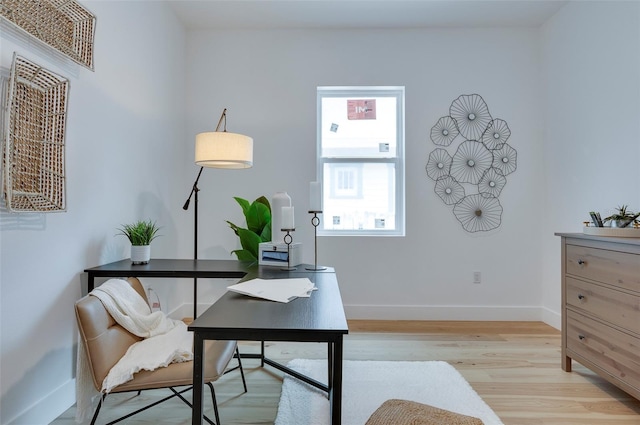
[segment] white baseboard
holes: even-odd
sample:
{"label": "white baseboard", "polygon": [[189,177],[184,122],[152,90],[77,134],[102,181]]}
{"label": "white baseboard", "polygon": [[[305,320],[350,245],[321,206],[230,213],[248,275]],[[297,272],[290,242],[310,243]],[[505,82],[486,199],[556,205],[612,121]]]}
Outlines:
{"label": "white baseboard", "polygon": [[[169,312],[167,312],[167,316],[173,319],[180,320],[187,317],[193,317],[193,303],[183,303],[183,304],[175,308]],[[198,314],[201,314],[209,308],[212,304],[206,304],[198,303]]]}
{"label": "white baseboard", "polygon": [[[167,312],[167,316],[173,319],[180,320],[185,317],[193,317],[193,304],[184,303],[171,311]],[[198,311],[204,311],[201,305],[199,305]]]}
{"label": "white baseboard", "polygon": [[530,306],[495,306],[429,305],[352,305],[344,305],[346,315],[348,319],[379,320],[448,320],[471,321],[543,321],[554,327],[553,323],[548,323],[542,307]]}
{"label": "white baseboard", "polygon": [[76,402],[75,393],[75,379],[72,379],[55,390],[42,399],[37,402],[21,414],[8,421],[6,425],[22,425],[47,424],[52,422]]}
{"label": "white baseboard", "polygon": [[553,311],[545,307],[542,307],[542,321],[547,324],[557,329],[557,330],[561,330],[561,325],[562,321],[561,314],[558,312]]}
{"label": "white baseboard", "polygon": [[[376,320],[449,320],[472,321],[541,321],[557,329],[561,326],[561,314],[539,306],[472,306],[450,305],[446,306],[434,305],[366,305],[348,304],[344,306],[347,319]],[[168,313],[169,317],[176,319],[193,316],[193,305],[185,303]],[[199,304],[198,309],[200,313],[206,310],[211,305]]]}

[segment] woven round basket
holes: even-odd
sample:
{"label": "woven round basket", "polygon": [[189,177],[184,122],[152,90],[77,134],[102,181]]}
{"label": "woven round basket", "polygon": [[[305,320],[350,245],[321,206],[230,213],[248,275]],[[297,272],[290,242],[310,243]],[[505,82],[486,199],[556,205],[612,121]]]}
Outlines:
{"label": "woven round basket", "polygon": [[460,414],[428,405],[407,400],[391,399],[384,402],[371,416],[368,420],[365,425],[483,425],[483,422],[477,418]]}

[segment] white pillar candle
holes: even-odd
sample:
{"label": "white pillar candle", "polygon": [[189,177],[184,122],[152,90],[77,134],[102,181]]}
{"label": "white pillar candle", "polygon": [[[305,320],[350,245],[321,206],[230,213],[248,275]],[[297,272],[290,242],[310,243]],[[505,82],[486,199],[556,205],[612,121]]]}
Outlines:
{"label": "white pillar candle", "polygon": [[284,206],[286,207],[282,207],[282,217],[281,221],[282,225],[282,229],[295,229],[294,222],[294,207],[288,207]]}
{"label": "white pillar candle", "polygon": [[322,196],[321,187],[319,182],[315,181],[316,182],[310,182],[310,211],[318,212],[322,210]]}
{"label": "white pillar candle", "polygon": [[285,192],[276,192],[273,196],[271,201],[272,213],[272,220],[271,224],[272,234],[272,241],[282,242],[286,232],[282,232],[281,229],[283,228],[282,221],[282,207],[290,207],[292,204],[291,197]]}

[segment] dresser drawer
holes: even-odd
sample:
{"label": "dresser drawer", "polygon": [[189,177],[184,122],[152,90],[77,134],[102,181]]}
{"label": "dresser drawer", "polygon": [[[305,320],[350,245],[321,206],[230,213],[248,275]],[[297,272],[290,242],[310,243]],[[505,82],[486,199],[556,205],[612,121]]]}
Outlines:
{"label": "dresser drawer", "polygon": [[602,370],[616,379],[622,381],[636,391],[640,391],[640,340],[623,332],[618,331],[599,322],[572,311],[567,311],[566,342],[569,355],[573,354],[580,356],[596,365]]}
{"label": "dresser drawer", "polygon": [[608,250],[567,244],[566,249],[566,273],[572,275],[606,283],[630,290],[636,291],[640,291],[640,255]]}
{"label": "dresser drawer", "polygon": [[566,277],[566,303],[571,306],[580,309],[606,321],[635,332],[640,332],[640,296],[632,295],[603,286],[583,281],[570,277]]}

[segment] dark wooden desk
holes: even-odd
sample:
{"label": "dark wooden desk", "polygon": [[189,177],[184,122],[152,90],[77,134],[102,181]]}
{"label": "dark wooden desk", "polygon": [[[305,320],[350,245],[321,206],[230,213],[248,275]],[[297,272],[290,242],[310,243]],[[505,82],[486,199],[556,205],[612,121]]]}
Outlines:
{"label": "dark wooden desk", "polygon": [[261,356],[263,362],[288,373],[327,392],[330,400],[332,424],[337,425],[341,423],[343,336],[348,333],[348,328],[335,272],[303,272],[304,268],[299,266],[297,271],[287,272],[272,268],[262,268],[250,277],[271,278],[308,277],[319,289],[313,292],[310,298],[299,298],[285,304],[252,298],[231,292],[228,292],[195,320],[188,328],[194,332],[194,380],[192,424],[202,424],[203,394],[203,359],[204,341],[209,339],[226,340],[324,342],[328,343],[328,380],[326,385],[299,374],[265,357],[263,349]]}
{"label": "dark wooden desk", "polygon": [[275,367],[327,392],[330,400],[332,424],[337,425],[341,423],[343,336],[349,332],[335,271],[331,268],[321,271],[309,271],[304,268],[308,265],[299,265],[295,271],[283,271],[276,267],[259,266],[232,260],[191,260],[153,259],[146,265],[131,265],[131,260],[127,259],[84,270],[88,275],[88,291],[93,290],[96,277],[143,277],[166,278],[194,278],[194,318],[197,301],[196,278],[241,278],[245,280],[257,277],[264,279],[278,279],[290,277],[308,277],[319,288],[308,298],[298,298],[286,304],[257,299],[230,292],[226,293],[189,326],[189,330],[194,331],[193,424],[202,424],[203,388],[203,359],[204,341],[209,339],[230,340],[320,342],[328,344],[328,370],[327,385],[316,381],[289,369],[265,357],[264,348],[259,355],[242,355],[242,357],[259,357],[263,363]]}
{"label": "dark wooden desk", "polygon": [[252,264],[233,260],[203,260],[181,259],[152,259],[149,263],[140,265],[133,265],[130,259],[123,260],[83,270],[88,274],[88,293],[94,289],[95,277],[144,277],[167,278],[193,278],[194,319],[197,317],[197,278],[243,278],[250,270]]}

